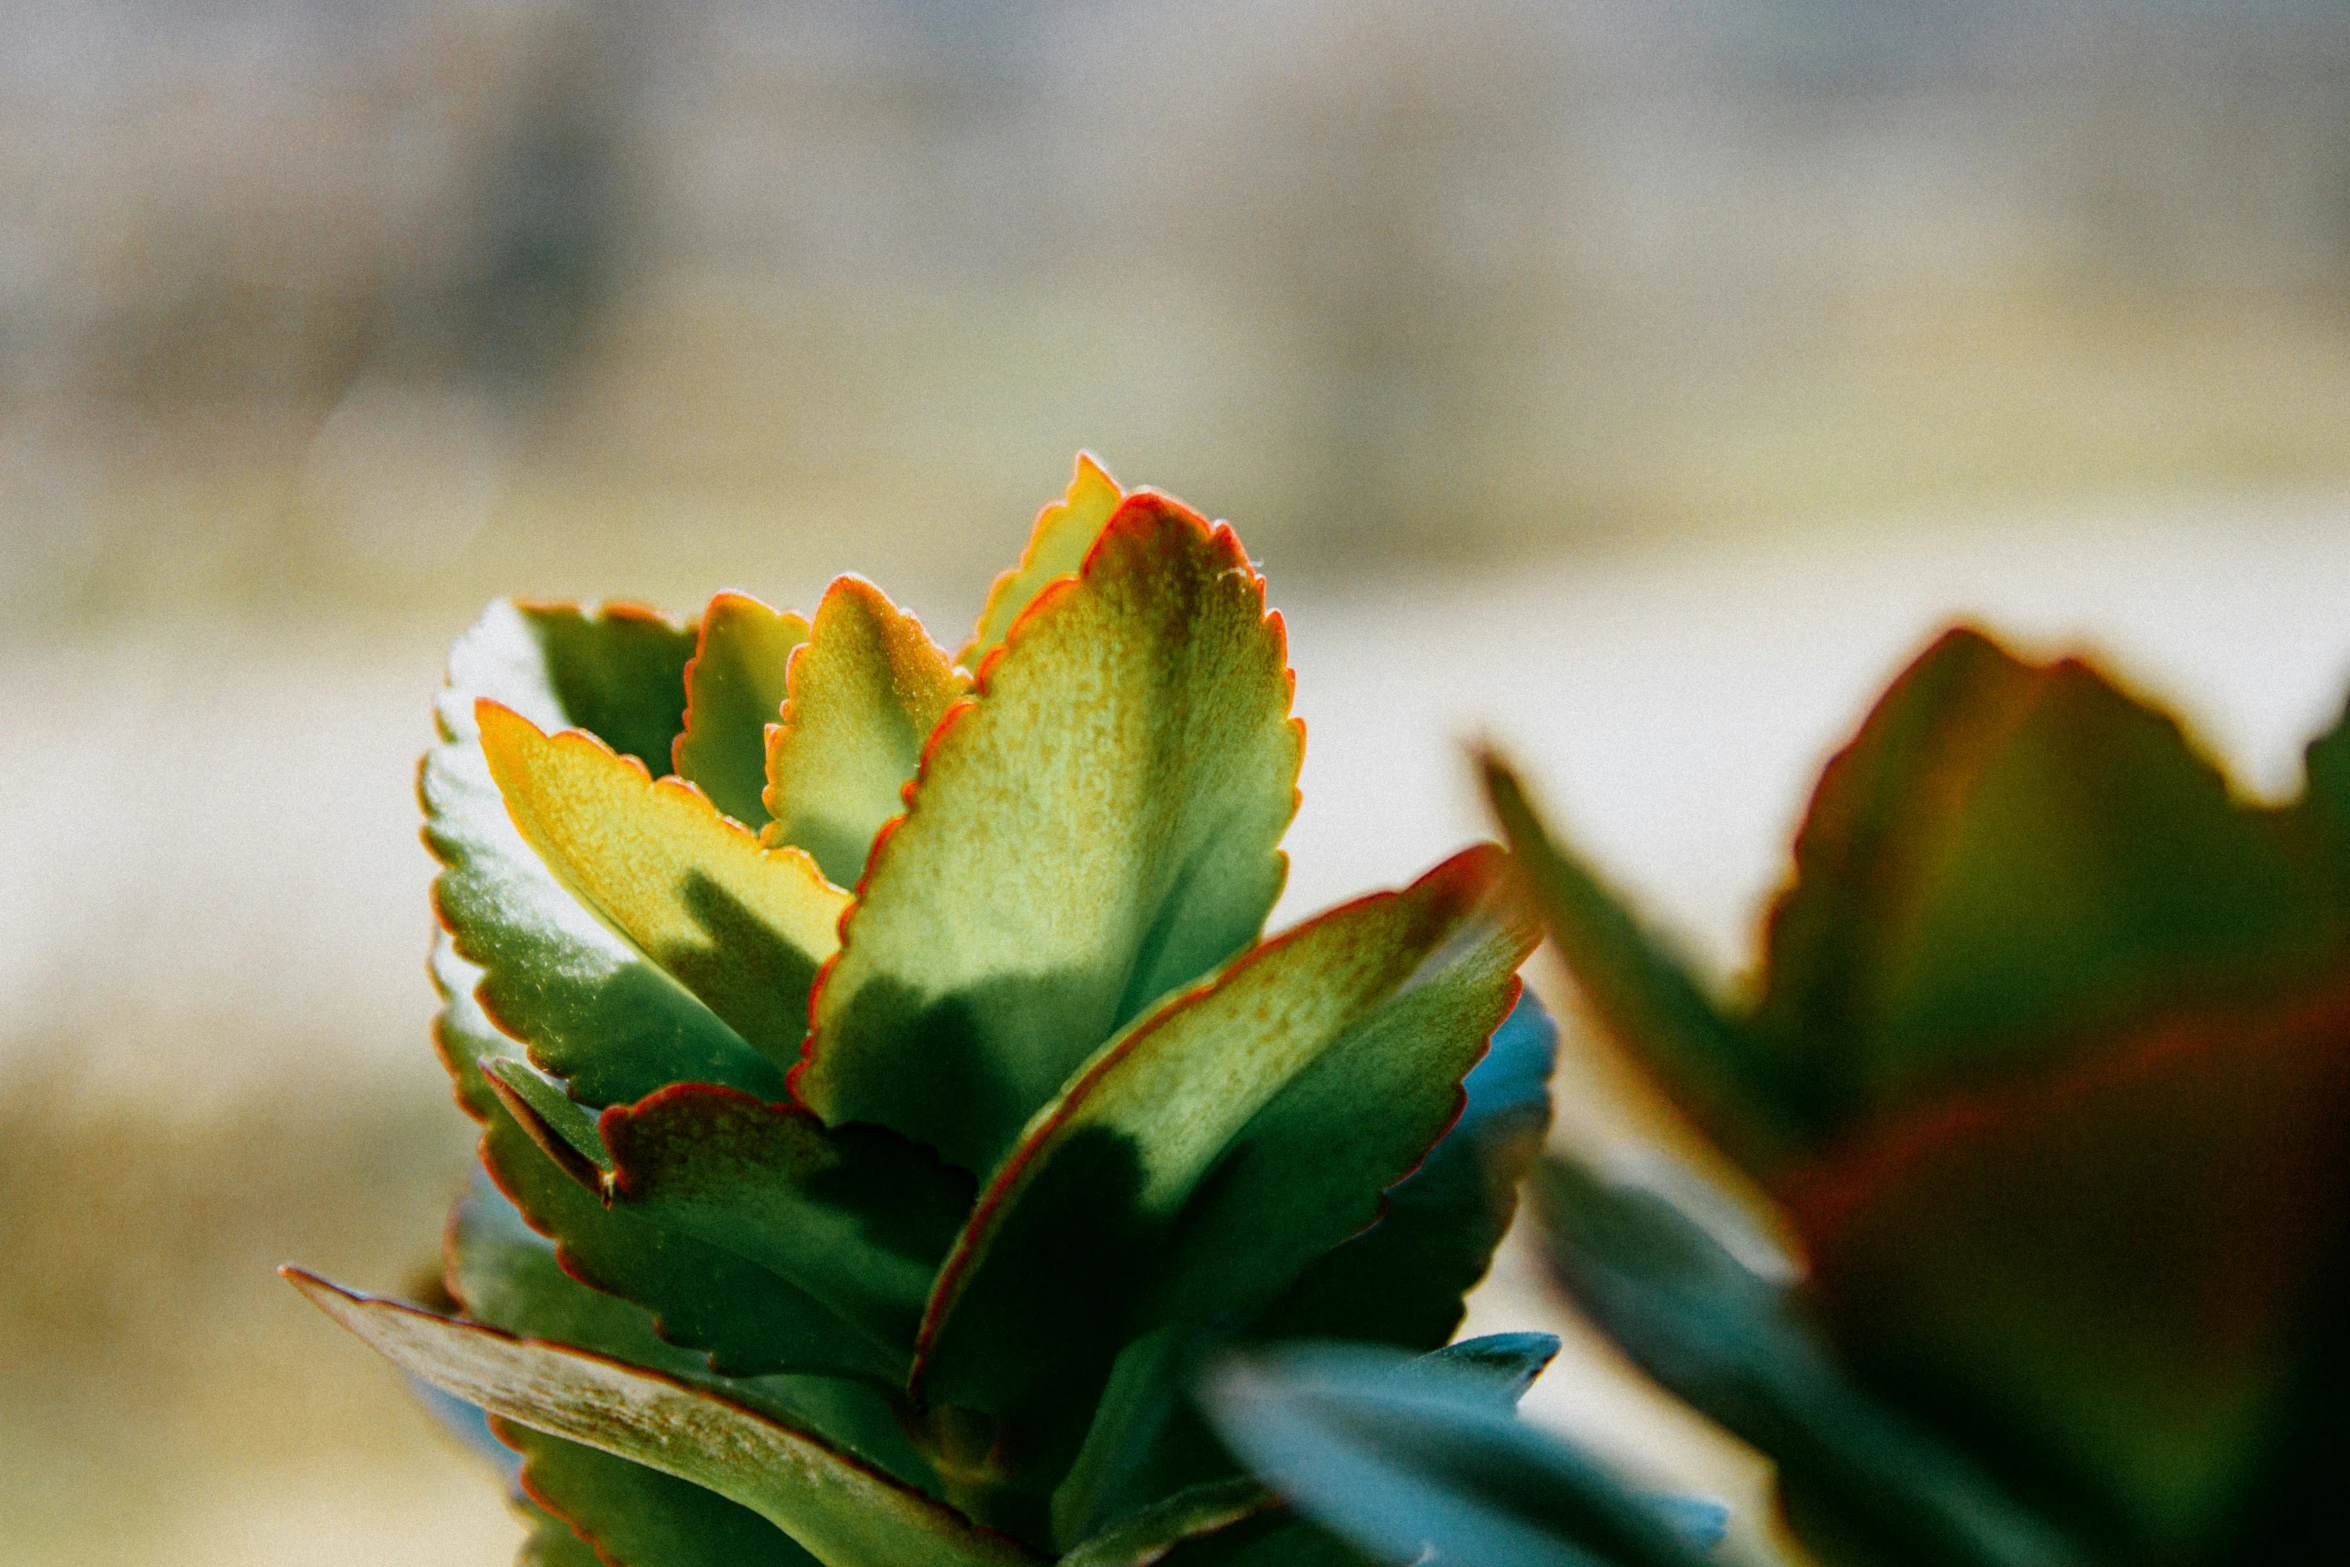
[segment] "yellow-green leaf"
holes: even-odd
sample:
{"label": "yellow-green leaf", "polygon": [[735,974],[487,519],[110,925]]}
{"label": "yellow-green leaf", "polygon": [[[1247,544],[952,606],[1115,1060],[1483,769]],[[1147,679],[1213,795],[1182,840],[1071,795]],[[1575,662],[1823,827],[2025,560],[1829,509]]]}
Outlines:
{"label": "yellow-green leaf", "polygon": [[783,1073],[670,976],[581,905],[553,876],[517,830],[490,774],[476,725],[476,701],[490,696],[547,729],[584,727],[621,753],[661,763],[682,723],[684,669],[695,635],[632,605],[595,610],[499,602],[459,641],[449,657],[449,684],[435,702],[441,740],[427,755],[421,777],[426,843],[443,867],[432,894],[447,937],[435,954],[434,975],[448,1002],[442,1033],[455,1018],[469,1037],[441,1042],[461,1097],[478,1119],[492,1113],[486,1087],[469,1063],[482,1049],[514,1054],[501,1042],[475,1047],[469,1039],[509,1037],[588,1105],[633,1100],[673,1080],[723,1082],[773,1098],[783,1090]]}
{"label": "yellow-green leaf", "polygon": [[1096,539],[1124,497],[1116,482],[1090,453],[1078,453],[1073,477],[1064,498],[1041,509],[1018,567],[998,574],[970,642],[958,653],[956,663],[976,672],[987,654],[1003,642],[1017,616],[1054,577],[1077,572]]}
{"label": "yellow-green leaf", "polygon": [[838,919],[848,894],[824,881],[811,860],[799,849],[763,849],[750,832],[718,815],[707,799],[678,779],[653,780],[642,765],[580,732],[546,735],[526,718],[485,699],[476,714],[490,770],[518,829],[565,888],[703,1001],[745,1040],[779,1064],[796,1057],[805,1029],[807,991],[816,971],[836,948]]}
{"label": "yellow-green leaf", "polygon": [[749,595],[723,592],[714,597],[702,616],[696,654],[685,670],[687,700],[683,730],[673,745],[673,771],[701,788],[718,810],[754,829],[765,826],[769,813],[762,797],[766,786],[767,727],[779,721],[793,652],[809,639],[809,625],[799,615],[777,612]]}
{"label": "yellow-green leaf", "polygon": [[853,887],[862,875],[869,849],[882,824],[903,812],[903,786],[914,776],[926,739],[968,685],[913,617],[898,609],[879,589],[859,578],[844,575],[829,587],[819,607],[808,643],[792,662],[781,725],[767,732],[764,758],[766,843],[797,845],[810,853],[833,882]]}
{"label": "yellow-green leaf", "polygon": [[892,1127],[984,1175],[1093,1049],[1162,996],[1220,964],[1254,940],[1283,883],[1287,861],[1276,846],[1295,810],[1303,728],[1292,719],[1284,631],[1236,537],[1163,497],[1144,492],[1122,504],[1077,576],[1049,586],[981,676],[978,700],[955,708],[931,740],[906,813],[877,843],[838,955],[819,986],[807,1058],[793,1079],[800,1098],[832,1122],[868,1120]]}

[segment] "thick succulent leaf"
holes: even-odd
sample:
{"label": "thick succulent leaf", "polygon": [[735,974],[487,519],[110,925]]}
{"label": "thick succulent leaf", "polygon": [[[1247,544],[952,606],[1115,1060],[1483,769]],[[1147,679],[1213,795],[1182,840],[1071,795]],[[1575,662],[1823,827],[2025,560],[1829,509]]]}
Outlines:
{"label": "thick succulent leaf", "polygon": [[766,734],[763,761],[767,844],[794,844],[810,853],[832,882],[853,887],[863,875],[868,854],[882,825],[904,811],[903,788],[915,775],[926,740],[968,685],[914,618],[861,578],[844,575],[827,588],[807,646],[792,662],[781,724]]}
{"label": "thick succulent leaf", "polygon": [[[497,1444],[516,1462],[532,1532],[521,1559],[552,1567],[604,1563],[628,1567],[791,1567],[811,1559],[767,1520],[697,1485],[523,1426],[494,1421]],[[517,1212],[484,1180],[478,1180],[452,1213],[447,1248],[449,1283],[470,1317],[510,1332],[556,1340],[686,1376],[708,1375],[699,1358],[659,1341],[645,1313],[580,1285],[559,1271],[550,1244],[527,1229]],[[425,1383],[436,1397],[483,1419],[479,1409]]]}
{"label": "thick succulent leaf", "polygon": [[1497,756],[1487,752],[1479,758],[1488,798],[1558,948],[1588,1005],[1609,1034],[1660,1074],[1670,1092],[1734,1157],[1752,1166],[1767,1166],[1783,1153],[1797,1131],[1793,1095],[1779,1068],[1741,1024],[1714,1001],[1662,939],[1645,927],[1630,907],[1544,825],[1515,773]]}
{"label": "thick succulent leaf", "polygon": [[606,1205],[597,1191],[557,1164],[511,1115],[500,1114],[485,1124],[483,1162],[501,1189],[536,1229],[555,1240],[564,1270],[588,1285],[653,1312],[661,1337],[677,1346],[704,1351],[717,1371],[737,1377],[792,1372],[864,1378],[887,1386],[903,1378],[905,1355],[885,1348],[796,1285],[736,1254]]}
{"label": "thick succulent leaf", "polygon": [[1461,1084],[1467,1099],[1460,1118],[1412,1175],[1388,1191],[1386,1211],[1375,1226],[1320,1257],[1249,1327],[1250,1338],[1325,1338],[1386,1343],[1415,1350],[1442,1345],[1460,1325],[1465,1294],[1482,1278],[1516,1211],[1518,1188],[1537,1157],[1551,1120],[1549,1082],[1555,1062],[1556,1027],[1529,990],[1495,1033],[1487,1053]]}
{"label": "thick succulent leaf", "polygon": [[565,1346],[527,1339],[391,1301],[350,1292],[299,1270],[287,1270],[290,1280],[321,1309],[403,1368],[506,1419],[626,1458],[710,1489],[771,1521],[829,1567],[976,1567],[1036,1560],[1013,1541],[975,1529],[950,1510],[849,1457],[813,1434],[667,1376]]}
{"label": "thick succulent leaf", "polygon": [[769,813],[765,804],[767,727],[779,721],[793,652],[809,638],[809,624],[797,614],[782,613],[747,595],[724,591],[713,598],[701,617],[697,649],[684,674],[687,699],[683,727],[672,748],[672,771],[698,786],[718,810],[756,831],[766,825]]}
{"label": "thick succulent leaf", "polygon": [[498,1056],[482,1060],[480,1067],[504,1109],[560,1168],[583,1184],[596,1188],[614,1163],[599,1134],[597,1117],[572,1100],[562,1084],[515,1056]]}
{"label": "thick succulent leaf", "polygon": [[877,1126],[852,1125],[832,1130],[797,1104],[766,1104],[730,1089],[678,1084],[632,1106],[613,1106],[602,1114],[601,1135],[618,1167],[608,1191],[616,1209],[743,1256],[793,1283],[901,1355],[910,1350],[935,1272],[971,1208],[972,1182],[967,1173],[941,1164],[933,1153]]}
{"label": "thick succulent leaf", "polygon": [[641,763],[617,755],[589,734],[573,731],[550,736],[519,714],[485,698],[475,715],[491,773],[521,834],[566,890],[701,999],[738,1035],[779,1065],[796,1061],[806,1028],[808,990],[819,966],[833,954],[847,894],[825,881],[806,854],[794,848],[764,849],[750,832],[720,816],[703,795],[676,779],[653,780]]}
{"label": "thick succulent leaf", "polygon": [[[426,843],[445,868],[433,887],[436,910],[451,939],[435,959],[435,975],[466,1031],[492,1020],[587,1105],[633,1100],[672,1080],[724,1082],[772,1097],[782,1093],[782,1073],[661,969],[604,925],[559,884],[516,829],[479,746],[476,700],[491,697],[543,728],[583,727],[626,755],[666,759],[682,721],[683,669],[694,639],[646,612],[614,607],[590,616],[569,608],[526,608],[496,604],[451,652],[449,685],[435,705],[442,741],[427,756],[422,774]],[[491,1113],[487,1088],[468,1066],[477,1047],[442,1041],[462,1098],[477,1118]],[[514,1054],[511,1046],[483,1044],[495,1053]]]}
{"label": "thick succulent leaf", "polygon": [[2121,1525],[2131,1550],[2150,1555],[2202,1548],[2233,1525],[2261,1461],[2283,1443],[2316,1333],[2350,1214],[2350,979],[2320,993],[2223,1002],[2143,1025],[2058,1072],[1933,1105],[1855,1138],[1789,1184],[1785,1194],[1812,1254],[1821,1297],[1846,1351],[2000,1438],[2007,1451],[2063,1477]]}
{"label": "thick succulent leaf", "polygon": [[[531,1499],[554,1516],[549,1522],[587,1547],[579,1560],[605,1567],[806,1567],[817,1560],[765,1517],[701,1485],[621,1457],[501,1420],[499,1430],[524,1456],[523,1483]],[[551,1551],[562,1543],[552,1539],[538,1549]],[[576,1558],[553,1554],[551,1561],[567,1562]]]}
{"label": "thick succulent leaf", "polygon": [[1060,1558],[1061,1567],[1148,1567],[1187,1541],[1209,1535],[1276,1509],[1281,1503],[1254,1477],[1237,1476],[1186,1488],[1132,1514],[1086,1540]]}
{"label": "thick succulent leaf", "polygon": [[823,1431],[829,1439],[908,1484],[935,1494],[938,1478],[906,1437],[890,1394],[867,1385],[824,1376],[725,1377],[711,1370],[706,1357],[660,1338],[650,1312],[578,1281],[561,1267],[554,1244],[530,1228],[524,1217],[487,1178],[478,1177],[452,1213],[446,1244],[447,1281],[465,1316],[518,1335],[556,1341],[652,1369],[715,1391],[739,1404]]}
{"label": "thick succulent leaf", "polygon": [[611,1567],[597,1553],[595,1548],[579,1536],[568,1523],[524,1497],[519,1504],[529,1533],[515,1555],[513,1567]]}
{"label": "thick succulent leaf", "polygon": [[1948,632],[1891,687],[1850,745],[1827,766],[1796,844],[1796,880],[1769,917],[1766,987],[1754,1024],[1802,1082],[1816,1124],[1829,1129],[1919,1095],[2064,1058],[2100,1020],[2312,968],[2335,944],[2334,920],[2316,879],[2297,866],[2272,814],[2241,805],[2171,719],[2129,698],[2080,661],[2025,665],[1977,632]]}
{"label": "thick succulent leaf", "polygon": [[1204,1396],[1225,1440],[1298,1508],[1381,1560],[1472,1563],[1488,1567],[1699,1567],[1722,1529],[1718,1510],[1640,1494],[1576,1448],[1523,1423],[1482,1387],[1456,1388],[1392,1351],[1323,1345],[1230,1362],[1209,1380]]}
{"label": "thick succulent leaf", "polygon": [[710,1353],[723,1370],[744,1374],[794,1370],[895,1381],[902,1376],[904,1357],[887,1355],[817,1301],[744,1259],[607,1208],[601,1198],[602,1174],[585,1157],[559,1161],[546,1151],[564,1142],[554,1128],[525,1126],[538,1113],[517,1094],[493,1095],[481,1066],[514,1059],[515,1042],[494,1028],[465,985],[469,968],[445,943],[435,950],[434,974],[450,997],[436,1024],[436,1041],[458,1084],[461,1100],[483,1121],[482,1164],[538,1231],[559,1241],[565,1265],[586,1282],[656,1313],[665,1339]]}
{"label": "thick succulent leaf", "polygon": [[1157,999],[1225,961],[1255,938],[1286,874],[1277,844],[1294,811],[1303,732],[1290,717],[1284,634],[1236,538],[1162,497],[1142,493],[1120,506],[1076,577],[1057,579],[1028,610],[980,677],[981,698],[953,710],[930,741],[907,811],[876,845],[837,956],[819,984],[807,1057],[793,1079],[799,1097],[831,1122],[872,1120],[937,1147],[953,1161],[986,1175],[1079,1063]]}
{"label": "thick succulent leaf", "polygon": [[1253,950],[1210,983],[1172,999],[1102,1050],[1028,1132],[986,1190],[936,1285],[917,1360],[915,1387],[946,1402],[1008,1415],[1048,1398],[1091,1400],[1122,1341],[1158,1323],[1196,1321],[1264,1301],[1317,1255],[1377,1219],[1382,1191],[1409,1172],[1460,1111],[1460,1084],[1515,996],[1514,970],[1539,938],[1498,849],[1485,845],[1456,856],[1401,893],[1382,893],[1339,908]]}
{"label": "thick succulent leaf", "polygon": [[956,663],[968,670],[979,670],[987,654],[1003,642],[1016,618],[1052,579],[1079,571],[1090,549],[1125,495],[1091,453],[1078,453],[1073,478],[1063,499],[1041,509],[1018,566],[997,575],[970,642],[957,654]]}
{"label": "thick succulent leaf", "polygon": [[1552,1159],[1534,1182],[1534,1209],[1555,1271],[1582,1309],[1654,1378],[1774,1460],[1798,1519],[1817,1520],[1898,1560],[1930,1567],[2058,1567],[2083,1560],[2054,1528],[2010,1496],[1975,1462],[1848,1380],[1789,1287],[1748,1270],[1706,1230],[1653,1192],[1605,1184],[1574,1164]]}

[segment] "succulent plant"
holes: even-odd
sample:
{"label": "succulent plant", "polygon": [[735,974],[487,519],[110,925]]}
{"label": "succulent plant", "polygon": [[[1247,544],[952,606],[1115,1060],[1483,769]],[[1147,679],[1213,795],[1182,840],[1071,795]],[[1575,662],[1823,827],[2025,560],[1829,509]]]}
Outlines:
{"label": "succulent plant", "polygon": [[1802,1272],[1778,1272],[1722,1212],[1583,1164],[1551,1162],[1534,1187],[1554,1263],[1572,1294],[1655,1376],[1776,1459],[1795,1530],[1826,1563],[2242,1563],[2339,1558],[2338,1471],[2350,1448],[2342,1348],[2350,1298],[2350,721],[2309,747],[2305,792],[2287,805],[2248,804],[2167,718],[2077,659],[2031,664],[1963,628],[1944,636],[1898,679],[1822,777],[1794,849],[1794,877],[1769,914],[1760,971],[1742,999],[1716,995],[1539,819],[1507,765],[1488,759],[1491,797],[1591,1013],[1769,1198]]}
{"label": "succulent plant", "polygon": [[[1282,623],[1233,532],[1081,460],[1066,499],[1042,511],[1020,565],[997,580],[972,640],[952,659],[873,585],[843,576],[807,621],[729,592],[682,626],[644,609],[499,603],[455,647],[421,786],[437,880],[438,1043],[464,1109],[481,1123],[484,1171],[450,1217],[441,1299],[373,1298],[289,1269],[307,1296],[407,1371],[488,1415],[520,1461],[535,1526],[524,1561],[652,1567],[1146,1562],[1274,1507],[1192,1410],[1184,1391],[1210,1349],[1314,1337],[1432,1350],[1452,1336],[1547,1123],[1551,1032],[1514,977],[1540,932],[1499,847],[1474,846],[1416,880],[1259,939],[1282,884],[1302,746]],[[1251,1560],[1288,1560],[1278,1531]]]}

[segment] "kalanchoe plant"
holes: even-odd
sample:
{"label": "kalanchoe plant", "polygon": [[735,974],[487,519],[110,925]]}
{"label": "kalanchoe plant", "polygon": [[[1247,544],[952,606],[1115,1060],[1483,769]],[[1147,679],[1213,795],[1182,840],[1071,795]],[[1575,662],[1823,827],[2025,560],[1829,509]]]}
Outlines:
{"label": "kalanchoe plant", "polygon": [[2080,662],[2029,663],[1962,629],[1935,643],[1893,686],[1819,782],[1749,997],[1733,1003],[1705,988],[1536,816],[1509,768],[1489,760],[1491,797],[1592,1012],[1772,1199],[1807,1271],[1782,1278],[1700,1211],[1570,1162],[1551,1162],[1535,1187],[1552,1257],[1570,1292],[1655,1376],[1775,1458],[1797,1533],[1828,1564],[2245,1564],[2341,1557],[2340,1471],[2350,1449],[2350,831],[2350,723],[2311,745],[2302,797],[2279,807],[2244,803],[2171,722]]}
{"label": "kalanchoe plant", "polygon": [[1272,1508],[1183,1396],[1208,1349],[1315,1336],[1431,1351],[1451,1337],[1548,1121],[1549,1024],[1529,1005],[1498,1036],[1540,926],[1490,844],[1265,941],[1303,749],[1281,623],[1233,532],[1081,460],[1067,499],[1042,513],[1022,563],[997,581],[971,642],[951,658],[870,583],[840,578],[807,621],[730,593],[682,627],[640,608],[498,604],[456,647],[422,786],[440,917],[438,1042],[464,1108],[482,1124],[485,1171],[447,1228],[445,1298],[411,1303],[362,1295],[289,1269],[313,1301],[415,1376],[492,1415],[539,1521],[524,1560],[643,1567],[1147,1562]]}

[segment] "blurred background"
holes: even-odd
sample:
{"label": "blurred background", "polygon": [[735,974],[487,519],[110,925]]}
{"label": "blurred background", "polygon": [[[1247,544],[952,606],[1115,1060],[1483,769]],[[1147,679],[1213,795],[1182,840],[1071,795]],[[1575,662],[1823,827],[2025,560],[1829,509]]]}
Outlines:
{"label": "blurred background", "polygon": [[[391,1289],[426,1261],[470,1143],[427,1046],[426,882],[410,787],[442,648],[494,594],[642,598],[685,613],[722,585],[803,607],[841,569],[878,578],[952,646],[1080,446],[1239,525],[1289,615],[1310,749],[1286,918],[1420,868],[1480,826],[1456,743],[1487,732],[1521,753],[1566,821],[1723,975],[1737,969],[1813,771],[1899,661],[1951,615],[1983,615],[2037,652],[2086,644],[2187,717],[2250,792],[2282,795],[2350,677],[2350,11],[2335,0],[1513,0],[1058,1],[0,0],[0,736],[0,1365],[0,1553],[13,1563],[498,1563],[515,1540],[494,1488],[406,1405],[392,1376],[269,1277],[281,1259]],[[1591,1350],[1550,1375],[1532,1407],[1661,1476],[1752,1497],[1753,1461],[1645,1404],[1638,1379]],[[1622,1074],[1583,1048],[1563,1080],[1562,1137],[1624,1139]],[[1507,1261],[1476,1326],[1557,1317]],[[1749,1507],[1735,1553],[1770,1554]]]}

